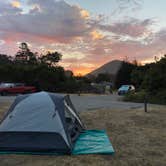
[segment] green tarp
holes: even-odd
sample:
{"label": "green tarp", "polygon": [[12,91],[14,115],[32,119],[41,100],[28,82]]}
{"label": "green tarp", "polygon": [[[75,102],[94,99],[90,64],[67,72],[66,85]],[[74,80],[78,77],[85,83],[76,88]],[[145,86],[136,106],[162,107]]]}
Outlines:
{"label": "green tarp", "polygon": [[74,150],[73,150],[72,154],[76,155],[85,154],[113,154],[114,152],[113,146],[112,145],[105,131],[103,130],[87,130],[81,134],[78,139],[76,143],[75,144]]}
{"label": "green tarp", "polygon": [[[103,130],[86,130],[82,133],[81,133],[75,144],[74,148],[72,152],[72,155],[91,154],[113,154],[114,152],[113,146],[112,145],[105,131]],[[52,152],[47,153],[33,152],[13,152],[7,151],[9,152],[0,152],[0,154],[28,154],[45,155],[62,155],[64,154],[59,154]]]}

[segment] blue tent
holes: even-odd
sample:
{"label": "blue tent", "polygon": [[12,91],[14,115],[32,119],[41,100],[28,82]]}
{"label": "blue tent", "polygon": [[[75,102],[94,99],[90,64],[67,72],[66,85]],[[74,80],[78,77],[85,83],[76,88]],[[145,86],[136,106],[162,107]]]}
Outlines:
{"label": "blue tent", "polygon": [[27,95],[22,95],[16,98],[16,99],[7,113],[3,119],[0,125],[0,151],[30,152],[48,152],[67,153],[71,153],[75,142],[79,136],[84,127],[79,117],[70,100],[69,96],[65,96],[51,93],[43,92],[36,93]]}

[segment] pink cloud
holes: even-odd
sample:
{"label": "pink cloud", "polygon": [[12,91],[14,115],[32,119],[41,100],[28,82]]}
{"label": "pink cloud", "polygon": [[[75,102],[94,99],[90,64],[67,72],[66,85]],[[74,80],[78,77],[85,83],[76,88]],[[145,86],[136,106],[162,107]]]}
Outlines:
{"label": "pink cloud", "polygon": [[142,36],[146,33],[150,32],[151,31],[150,28],[152,24],[153,26],[154,21],[151,19],[140,20],[133,18],[128,18],[127,20],[123,20],[123,22],[117,22],[113,24],[101,25],[103,24],[99,25],[100,30],[106,31],[120,35],[127,35],[133,37],[138,37]]}

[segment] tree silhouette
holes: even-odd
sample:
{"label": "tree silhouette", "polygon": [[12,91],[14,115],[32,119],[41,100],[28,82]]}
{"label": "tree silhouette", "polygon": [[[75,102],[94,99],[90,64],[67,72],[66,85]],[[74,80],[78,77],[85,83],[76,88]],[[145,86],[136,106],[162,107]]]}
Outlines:
{"label": "tree silhouette", "polygon": [[51,52],[53,53],[49,52],[45,55],[44,55],[40,58],[42,63],[48,64],[48,66],[53,66],[57,64],[61,59],[62,58],[62,54],[61,54],[57,52]]}
{"label": "tree silhouette", "polygon": [[35,54],[33,52],[32,53],[28,47],[27,43],[23,43],[25,42],[21,43],[19,47],[21,49],[16,53],[15,57],[15,61],[23,63],[36,63],[37,61]]}

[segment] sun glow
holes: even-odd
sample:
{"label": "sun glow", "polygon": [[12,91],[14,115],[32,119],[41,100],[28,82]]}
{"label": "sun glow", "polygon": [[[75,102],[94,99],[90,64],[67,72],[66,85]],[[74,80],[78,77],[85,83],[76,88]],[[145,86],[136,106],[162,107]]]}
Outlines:
{"label": "sun glow", "polygon": [[89,18],[90,14],[87,10],[81,10],[80,12],[82,17],[86,19]]}
{"label": "sun glow", "polygon": [[155,60],[153,59],[145,59],[147,60],[143,60],[142,59],[141,64],[143,64],[143,65],[155,62]]}
{"label": "sun glow", "polygon": [[91,32],[91,37],[92,35],[93,40],[102,39],[103,37],[103,35],[97,31],[95,30]]}
{"label": "sun glow", "polygon": [[11,5],[16,8],[20,8],[21,5],[19,1],[13,1],[12,0]]}
{"label": "sun glow", "polygon": [[75,76],[83,76],[91,72],[93,70],[89,68],[80,68],[78,69],[74,69],[73,71]]}

